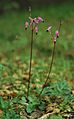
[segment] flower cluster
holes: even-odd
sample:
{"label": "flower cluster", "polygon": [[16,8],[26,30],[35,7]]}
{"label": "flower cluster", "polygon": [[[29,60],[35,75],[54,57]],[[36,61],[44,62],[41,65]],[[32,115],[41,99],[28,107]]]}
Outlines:
{"label": "flower cluster", "polygon": [[29,23],[27,20],[25,23],[25,29],[26,31],[29,26],[31,30],[33,30],[37,35],[38,31],[38,24],[42,22],[43,22],[45,21],[41,18],[43,17],[39,17],[32,19],[34,18],[29,17]]}
{"label": "flower cluster", "polygon": [[[55,33],[55,36],[52,36],[53,40],[54,43],[56,43],[57,38],[59,38],[60,33],[58,29]],[[52,26],[49,26],[46,31],[50,33],[52,35],[52,34],[51,30]]]}

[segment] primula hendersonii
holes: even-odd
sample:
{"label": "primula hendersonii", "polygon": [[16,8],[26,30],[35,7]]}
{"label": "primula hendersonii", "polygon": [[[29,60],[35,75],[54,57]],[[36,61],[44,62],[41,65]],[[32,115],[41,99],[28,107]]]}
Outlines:
{"label": "primula hendersonii", "polygon": [[42,18],[43,17],[39,17],[35,18],[29,17],[30,23],[26,21],[25,24],[25,29],[26,29],[30,26],[31,31],[32,29],[37,35],[38,31],[38,24],[44,21]]}
{"label": "primula hendersonii", "polygon": [[55,36],[53,36],[51,30],[51,26],[48,27],[46,31],[50,33],[52,37],[53,42],[54,44],[52,52],[52,56],[50,65],[49,69],[45,82],[42,87],[42,90],[40,91],[39,98],[42,93],[44,89],[47,85],[48,80],[49,80],[52,69],[53,63],[53,61],[55,53],[56,41],[58,37],[59,39],[61,25],[61,20],[59,26],[59,27],[57,31],[55,32]]}
{"label": "primula hendersonii", "polygon": [[60,22],[58,30],[56,30],[55,35],[53,38],[53,41],[55,45],[58,37],[59,39],[60,34],[60,30],[62,23],[61,19]]}
{"label": "primula hendersonii", "polygon": [[36,26],[34,30],[34,31],[37,35],[38,31],[38,27]]}
{"label": "primula hendersonii", "polygon": [[33,20],[37,25],[38,23],[38,22],[37,18],[34,18]]}
{"label": "primula hendersonii", "polygon": [[54,45],[56,43],[57,39],[58,38],[59,38],[60,33],[59,33],[58,29],[55,33],[55,36],[53,38]]}
{"label": "primula hendersonii", "polygon": [[48,32],[52,32],[51,31],[52,26],[49,26],[46,31]]}
{"label": "primula hendersonii", "polygon": [[[59,38],[60,33],[59,33],[58,29],[55,33],[55,36],[52,36],[53,42],[56,43],[57,38]],[[50,26],[45,30],[48,32],[52,35],[52,34],[51,30],[52,26]]]}
{"label": "primula hendersonii", "polygon": [[38,19],[38,23],[43,22],[45,21],[41,18],[43,17],[38,17],[37,21]]}
{"label": "primula hendersonii", "polygon": [[56,42],[57,38],[56,35],[53,39],[54,45]]}
{"label": "primula hendersonii", "polygon": [[28,85],[27,96],[27,100],[29,95],[30,89],[31,75],[32,63],[32,53],[33,55],[32,51],[33,47],[34,33],[36,33],[37,35],[38,31],[38,24],[39,24],[44,21],[42,18],[43,17],[32,18],[31,15],[31,10],[30,8],[30,13],[29,22],[26,21],[25,24],[25,29],[26,31],[28,27],[29,27],[31,31],[31,35],[30,48],[30,59],[29,72]]}
{"label": "primula hendersonii", "polygon": [[58,29],[56,32],[56,36],[58,39],[59,35],[60,35]]}
{"label": "primula hendersonii", "polygon": [[29,24],[26,20],[25,25],[25,30],[28,28]]}

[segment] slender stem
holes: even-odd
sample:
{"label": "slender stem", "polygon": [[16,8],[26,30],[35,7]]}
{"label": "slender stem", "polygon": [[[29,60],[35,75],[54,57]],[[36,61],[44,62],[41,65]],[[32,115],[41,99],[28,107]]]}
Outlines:
{"label": "slender stem", "polygon": [[[27,91],[27,100],[29,95],[29,90],[30,90],[30,82],[31,82],[31,67],[32,67],[32,49],[33,49],[33,28],[32,28],[32,30],[31,30],[30,66],[29,66],[28,91]],[[33,26],[32,26],[33,27]]]}
{"label": "slender stem", "polygon": [[59,27],[58,30],[60,34],[61,24],[62,26],[62,21],[60,19]]}
{"label": "slender stem", "polygon": [[29,6],[29,10],[30,16],[31,18],[31,6]]}
{"label": "slender stem", "polygon": [[52,57],[50,66],[47,77],[44,84],[43,84],[41,92],[40,91],[39,98],[42,93],[44,89],[44,87],[47,83],[50,77],[50,75],[52,68],[54,56],[55,51],[55,47],[56,43],[54,43],[54,45],[52,53]]}
{"label": "slender stem", "polygon": [[[52,53],[52,57],[50,66],[48,74],[44,84],[43,83],[42,89],[39,95],[39,98],[42,93],[50,77],[50,75],[52,68],[54,56],[55,50],[56,42],[54,42],[54,45]],[[59,34],[60,33],[60,29],[62,24],[60,19],[59,29],[58,27]],[[53,35],[51,33],[52,38],[53,40]]]}

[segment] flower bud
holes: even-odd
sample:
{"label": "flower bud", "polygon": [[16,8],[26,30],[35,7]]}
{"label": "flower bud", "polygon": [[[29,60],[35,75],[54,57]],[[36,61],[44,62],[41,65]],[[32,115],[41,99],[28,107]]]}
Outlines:
{"label": "flower bud", "polygon": [[59,31],[57,29],[56,34],[57,39],[59,36]]}
{"label": "flower bud", "polygon": [[49,32],[51,31],[52,26],[49,26],[46,31]]}
{"label": "flower bud", "polygon": [[25,30],[28,28],[29,24],[28,22],[25,22]]}
{"label": "flower bud", "polygon": [[56,42],[57,38],[55,36],[53,39],[54,45]]}
{"label": "flower bud", "polygon": [[43,22],[45,21],[40,17],[38,17],[38,23]]}
{"label": "flower bud", "polygon": [[35,27],[34,31],[36,34],[37,36],[38,32],[38,27]]}

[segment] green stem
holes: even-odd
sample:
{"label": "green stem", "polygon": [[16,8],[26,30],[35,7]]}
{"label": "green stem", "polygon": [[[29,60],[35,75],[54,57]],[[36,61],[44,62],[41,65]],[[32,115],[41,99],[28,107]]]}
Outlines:
{"label": "green stem", "polygon": [[[27,100],[29,95],[29,90],[30,90],[30,82],[31,82],[31,67],[32,67],[32,49],[33,49],[33,28],[32,28],[32,30],[31,30],[30,66],[29,66],[28,91],[27,91]],[[33,26],[32,26],[33,27]]]}
{"label": "green stem", "polygon": [[39,98],[42,93],[45,87],[44,87],[47,83],[50,77],[50,75],[52,68],[54,56],[55,51],[55,47],[56,43],[54,43],[54,45],[52,53],[52,57],[51,61],[50,68],[48,72],[48,74],[44,84],[43,83],[42,89],[39,95]]}

